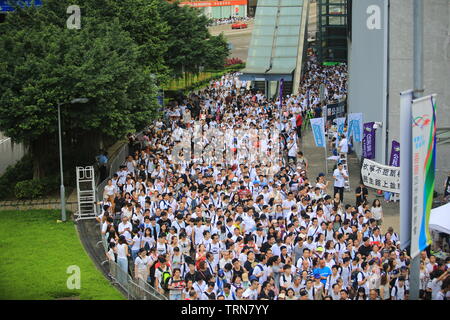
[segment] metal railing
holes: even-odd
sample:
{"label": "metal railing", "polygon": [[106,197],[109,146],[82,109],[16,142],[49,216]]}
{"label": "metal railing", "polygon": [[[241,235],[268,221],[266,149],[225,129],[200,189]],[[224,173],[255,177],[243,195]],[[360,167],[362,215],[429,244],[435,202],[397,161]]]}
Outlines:
{"label": "metal railing", "polygon": [[[166,296],[162,294],[155,288],[145,281],[139,278],[134,278],[129,274],[130,266],[127,269],[127,271],[123,270],[115,261],[109,260],[109,276],[113,281],[113,283],[118,285],[126,292],[128,300],[168,300]],[[107,248],[106,239],[102,236],[102,241],[104,248]]]}
{"label": "metal railing", "polygon": [[[109,260],[102,263],[103,264],[107,262],[109,263],[109,275],[115,284],[119,285],[122,289],[122,290],[126,292],[128,300],[168,300],[166,296],[162,294],[155,288],[145,281],[139,278],[134,280],[128,271],[135,266],[129,266],[127,271],[123,270],[115,261]],[[127,143],[122,146],[109,162],[108,170],[108,178],[101,182],[96,186],[96,190],[98,201],[103,200],[103,192],[108,180],[110,179],[111,175],[119,170],[120,165],[124,164],[129,153],[129,144]],[[105,255],[109,250],[106,238],[103,234],[102,239],[99,243],[101,243],[104,249]],[[141,137],[143,133],[136,134],[137,144],[142,144]]]}

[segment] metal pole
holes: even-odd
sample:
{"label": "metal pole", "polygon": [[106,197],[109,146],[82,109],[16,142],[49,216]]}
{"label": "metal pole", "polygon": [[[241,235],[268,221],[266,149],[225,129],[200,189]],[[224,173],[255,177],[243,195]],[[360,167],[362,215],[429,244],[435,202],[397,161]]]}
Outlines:
{"label": "metal pole", "polygon": [[[414,99],[422,97],[424,91],[423,84],[423,21],[423,0],[414,0],[413,9],[413,30],[414,44],[413,42],[414,50],[414,64],[413,68],[414,78]],[[412,259],[410,273],[410,291],[409,300],[419,300],[420,266],[420,254],[418,256]]]}
{"label": "metal pole", "polygon": [[63,177],[63,171],[62,150],[62,144],[61,123],[61,115],[60,108],[61,104],[58,104],[58,123],[59,143],[59,147],[60,167],[60,172],[61,184],[60,188],[61,200],[61,217],[63,222],[67,221],[66,216],[65,193],[65,191]]}

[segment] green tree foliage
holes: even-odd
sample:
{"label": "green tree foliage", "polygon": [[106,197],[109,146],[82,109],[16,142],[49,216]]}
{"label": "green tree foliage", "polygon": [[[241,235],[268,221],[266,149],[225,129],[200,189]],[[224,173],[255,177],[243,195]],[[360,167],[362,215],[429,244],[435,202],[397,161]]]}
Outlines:
{"label": "green tree foliage", "polygon": [[[199,10],[167,3],[163,0],[78,0],[74,3],[70,0],[45,0],[42,7],[32,7],[18,8],[7,15],[6,21],[0,24],[0,87],[0,128],[8,136],[29,146],[33,159],[34,179],[42,178],[48,173],[56,173],[58,166],[57,105],[61,104],[65,160],[80,164],[93,162],[93,153],[98,152],[98,141],[103,138],[121,138],[128,132],[139,130],[151,121],[157,112],[156,92],[171,72],[180,72],[183,65],[186,71],[197,72],[200,66],[207,68],[221,68],[229,50],[223,36],[212,37],[207,30],[208,19],[199,14]],[[69,16],[66,8],[76,3],[81,9],[81,29],[67,29],[66,22]],[[81,96],[90,99],[87,104],[72,105],[66,103]]]}
{"label": "green tree foliage", "polygon": [[[67,9],[70,1],[46,0],[42,8],[28,8],[14,12],[0,26],[0,52],[4,58],[0,63],[0,82],[2,89],[0,96],[0,126],[5,134],[30,146],[34,159],[35,179],[44,176],[44,163],[50,157],[56,158],[57,154],[49,155],[50,141],[55,142],[57,127],[57,104],[66,102],[79,97],[89,98],[89,103],[81,105],[62,105],[63,126],[65,133],[65,148],[83,138],[88,131],[115,137],[121,137],[127,132],[136,130],[144,126],[154,115],[156,108],[156,85],[152,73],[160,68],[159,63],[154,64],[149,58],[159,50],[151,52],[147,50],[148,44],[139,45],[122,26],[118,17],[96,16],[82,13],[82,27],[79,31],[66,29]],[[114,1],[104,1],[110,4],[115,11]],[[85,0],[85,5],[91,4],[91,0]]]}
{"label": "green tree foliage", "polygon": [[186,6],[179,6],[179,2],[170,3],[160,0],[161,14],[164,19],[169,24],[168,45],[168,49],[165,55],[165,60],[167,64],[175,74],[181,74],[183,70],[187,72],[197,73],[200,66],[210,69],[222,69],[225,59],[229,53],[228,45],[225,39],[222,35],[212,37],[207,28],[209,20],[197,9]]}

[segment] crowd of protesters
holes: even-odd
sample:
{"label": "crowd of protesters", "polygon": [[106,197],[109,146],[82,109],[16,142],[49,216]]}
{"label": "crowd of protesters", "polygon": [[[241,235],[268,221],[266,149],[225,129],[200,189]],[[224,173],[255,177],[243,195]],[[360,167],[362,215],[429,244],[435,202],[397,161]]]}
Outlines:
{"label": "crowd of protesters", "polygon": [[223,18],[211,19],[211,21],[210,25],[213,26],[221,25],[232,24],[240,22],[245,22],[250,20],[253,18],[247,17],[231,16],[227,18]]}
{"label": "crowd of protesters", "polygon": [[[382,208],[379,199],[369,203],[367,189],[361,184],[351,197],[340,192],[341,179],[348,175],[338,164],[332,179],[326,173],[311,177],[307,156],[302,153],[302,118],[308,110],[321,109],[319,85],[324,82],[326,101],[341,99],[346,93],[346,66],[323,67],[309,61],[299,94],[272,100],[252,89],[234,73],[210,83],[208,87],[167,108],[165,121],[156,121],[145,133],[139,147],[132,147],[126,162],[105,187],[102,213],[98,218],[101,223],[101,231],[109,247],[108,257],[133,276],[146,281],[173,300],[404,300],[408,298],[410,257],[400,249],[399,236],[391,227],[382,233]],[[449,296],[448,261],[436,261],[436,257],[421,252],[421,297],[425,299],[443,299]],[[176,147],[190,136],[188,146],[200,149],[200,154]],[[201,153],[219,137],[224,138],[211,153]],[[247,133],[252,130],[258,132],[256,141]]]}

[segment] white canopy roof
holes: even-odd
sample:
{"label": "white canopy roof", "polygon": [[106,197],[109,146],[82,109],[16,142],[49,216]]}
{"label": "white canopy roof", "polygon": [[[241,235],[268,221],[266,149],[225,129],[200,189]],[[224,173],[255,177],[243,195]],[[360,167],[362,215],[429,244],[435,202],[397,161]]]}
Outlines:
{"label": "white canopy roof", "polygon": [[449,203],[445,205],[431,210],[429,224],[429,229],[432,230],[443,233],[450,234],[450,203]]}

